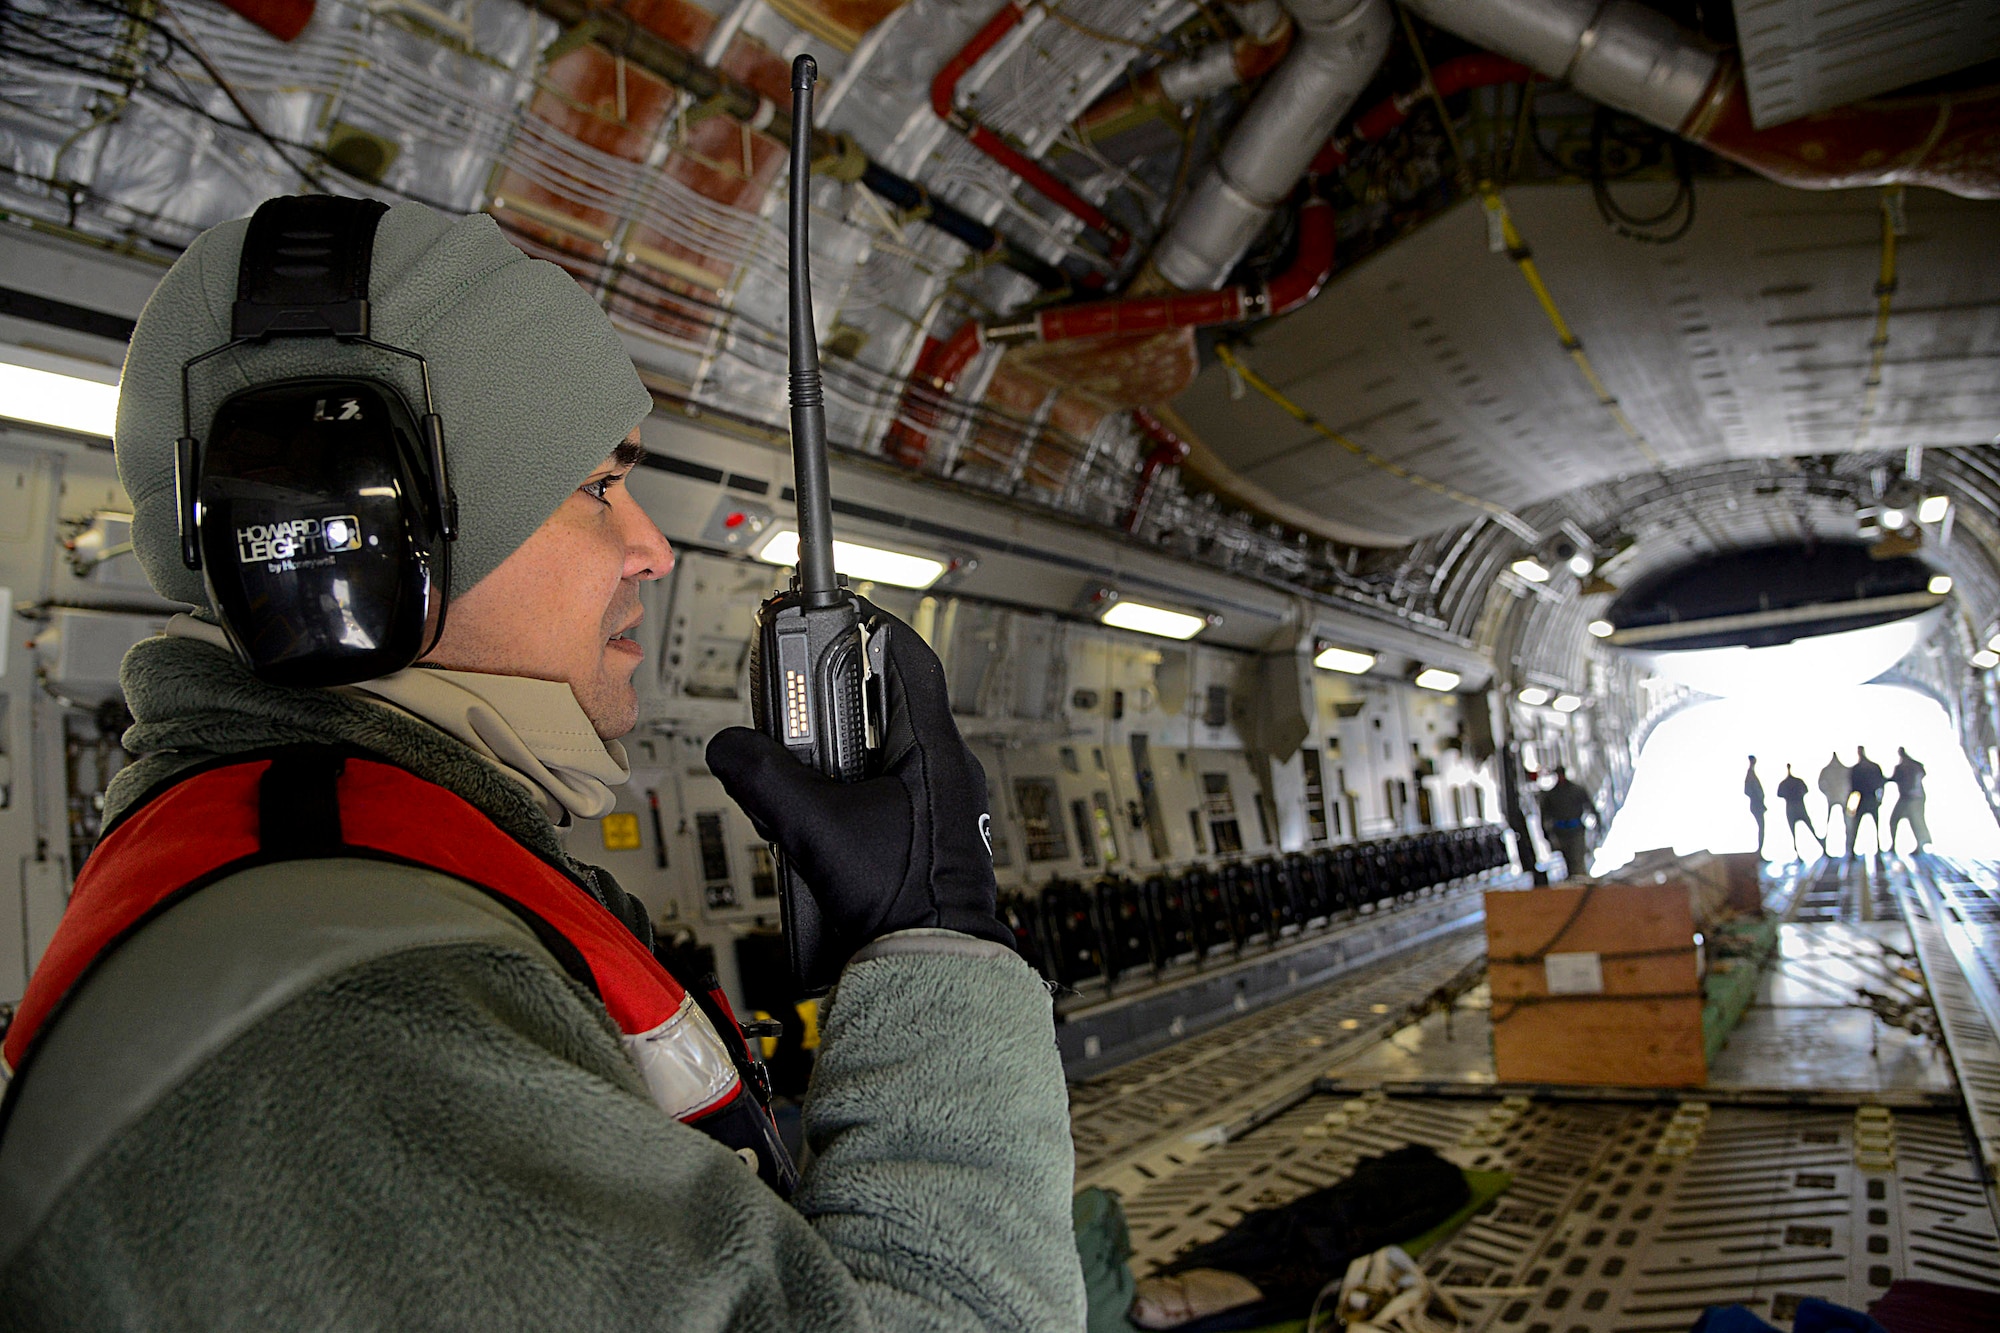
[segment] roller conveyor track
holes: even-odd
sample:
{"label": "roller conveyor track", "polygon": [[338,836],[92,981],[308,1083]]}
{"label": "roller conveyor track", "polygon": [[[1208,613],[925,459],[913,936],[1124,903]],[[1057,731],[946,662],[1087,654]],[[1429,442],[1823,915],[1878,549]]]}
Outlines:
{"label": "roller conveyor track", "polygon": [[1484,924],[1478,919],[1345,975],[1334,982],[1133,1061],[1071,1089],[1072,1130],[1076,1145],[1078,1186],[1112,1182],[1144,1157],[1197,1152],[1201,1142],[1222,1139],[1293,1099],[1334,1062],[1360,1050],[1420,1013],[1435,995],[1463,990],[1484,969]]}
{"label": "roller conveyor track", "polygon": [[1463,1297],[1472,1329],[1507,1333],[1681,1333],[1708,1304],[1739,1302],[1779,1321],[1806,1295],[1863,1307],[1897,1277],[2000,1289],[2000,1238],[1955,1115],[1933,1112],[1895,1112],[1893,1162],[1866,1157],[1857,1141],[1854,1110],[1717,1106],[1686,1156],[1658,1153],[1676,1106],[1479,1098],[1384,1097],[1377,1092],[1361,1097],[1318,1094],[1125,1201],[1140,1275],[1187,1246],[1216,1236],[1251,1209],[1279,1203],[1342,1179],[1360,1157],[1421,1142],[1466,1168],[1512,1172],[1510,1189],[1422,1262],[1432,1279],[1459,1288],[1518,1288],[1508,1294]]}
{"label": "roller conveyor track", "polygon": [[2000,1177],[2000,896],[1992,866],[1924,855],[1913,873],[1898,866],[1895,872],[1901,907],[1921,964],[1989,1179]]}
{"label": "roller conveyor track", "polygon": [[1432,1280],[1488,1293],[1464,1297],[1469,1333],[1678,1333],[1707,1305],[1741,1302],[1782,1327],[1807,1295],[1862,1309],[1898,1278],[2000,1290],[2000,1237],[1991,1176],[2000,1143],[2000,878],[1991,866],[1928,858],[1800,868],[1771,894],[1810,907],[1806,919],[1905,919],[1941,1021],[1966,1108],[1963,1115],[1911,1097],[1715,1090],[1703,1115],[1679,1109],[1706,1094],[1539,1089],[1533,1101],[1476,1083],[1450,1088],[1404,1084],[1358,1094],[1338,1076],[1437,994],[1463,986],[1483,968],[1483,932],[1473,925],[1433,938],[1286,1003],[1146,1056],[1072,1089],[1080,1184],[1107,1184],[1123,1196],[1141,1276],[1183,1249],[1218,1235],[1250,1210],[1282,1203],[1346,1177],[1360,1157],[1423,1142],[1466,1168],[1508,1170],[1514,1182],[1498,1200],[1422,1261]]}

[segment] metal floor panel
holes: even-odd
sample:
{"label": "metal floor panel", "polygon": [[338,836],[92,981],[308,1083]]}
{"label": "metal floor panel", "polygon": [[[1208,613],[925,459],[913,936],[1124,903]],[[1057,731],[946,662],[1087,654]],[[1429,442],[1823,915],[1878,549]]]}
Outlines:
{"label": "metal floor panel", "polygon": [[1347,974],[1331,984],[1125,1064],[1106,1075],[1071,1087],[1071,1108],[1078,1186],[1109,1182],[1141,1157],[1161,1157],[1154,1174],[1177,1168],[1185,1155],[1232,1133],[1307,1090],[1335,1062],[1410,1021],[1437,992],[1463,989],[1474,981],[1485,957],[1483,924],[1476,922]]}
{"label": "metal floor panel", "polygon": [[[1760,985],[1759,1007],[1778,1015],[1767,1034],[1747,1019],[1740,1051],[1724,1053],[1713,1103],[1689,1094],[1539,1089],[1533,1099],[1494,1089],[1477,988],[1454,1015],[1406,1020],[1441,985],[1463,987],[1482,965],[1483,932],[1476,928],[1418,947],[1310,994],[1143,1058],[1073,1090],[1080,1182],[1107,1184],[1123,1194],[1139,1275],[1229,1228],[1248,1211],[1285,1202],[1346,1177],[1360,1157],[1427,1143],[1463,1167],[1511,1171],[1512,1187],[1422,1262],[1434,1281],[1483,1292],[1461,1296],[1470,1333],[1681,1333],[1707,1305],[1742,1303],[1783,1329],[1808,1295],[1861,1309],[1899,1278],[2000,1290],[2000,1233],[1980,1154],[1993,1161],[2000,1134],[2000,892],[1991,868],[1928,859],[1918,865],[1856,866],[1787,884],[1802,916],[1846,919],[1784,926],[1782,956]],[[1923,1040],[1880,1025],[1835,994],[1888,982],[1905,924],[1922,963],[1979,1143],[1955,1109],[1949,1074]],[[1769,1076],[1781,1043],[1798,1078]],[[1819,1047],[1843,1045],[1845,1065]]]}
{"label": "metal floor panel", "polygon": [[1991,884],[1991,870],[1927,857],[1928,866],[1903,878],[1902,907],[1943,1031],[1989,1180],[2000,1177],[2000,911],[1985,912],[1995,900],[1991,890],[1971,877],[1976,875]]}
{"label": "metal floor panel", "polygon": [[[1862,1308],[1897,1277],[2000,1289],[2000,1241],[1955,1115],[1908,1111],[1871,1119],[1851,1110],[1715,1107],[1703,1118],[1673,1107],[1558,1101],[1315,1095],[1235,1142],[1215,1148],[1167,1179],[1126,1199],[1138,1273],[1224,1230],[1249,1210],[1286,1201],[1344,1177],[1359,1158],[1412,1143],[1429,1144],[1463,1167],[1512,1171],[1511,1189],[1423,1262],[1433,1279],[1454,1287],[1522,1289],[1508,1295],[1463,1297],[1472,1330],[1527,1333],[1681,1333],[1708,1304],[1739,1302],[1782,1324],[1805,1295]],[[1677,1126],[1701,1125],[1691,1141]],[[1884,1125],[1893,1146],[1882,1153]]]}

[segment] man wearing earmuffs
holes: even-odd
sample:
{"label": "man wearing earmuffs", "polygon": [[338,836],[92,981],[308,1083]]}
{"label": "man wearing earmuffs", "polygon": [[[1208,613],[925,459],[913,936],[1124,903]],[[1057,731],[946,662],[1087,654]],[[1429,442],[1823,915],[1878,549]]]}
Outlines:
{"label": "man wearing earmuffs", "polygon": [[846,787],[821,778],[747,728],[719,734],[709,758],[730,791],[806,874],[833,936],[853,950],[823,1017],[823,1046],[804,1114],[811,1161],[797,1173],[771,1130],[756,1063],[720,996],[659,966],[646,913],[605,874],[567,856],[562,830],[610,810],[636,715],[638,585],[671,569],[669,544],[624,488],[650,401],[604,312],[558,267],[525,259],[487,218],[321,198],[279,201],[203,235],[164,278],[137,324],[124,373],[116,440],[138,559],[161,594],[194,607],[124,662],[134,761],[111,786],[102,838],[4,1042],[6,1101],[0,1104],[0,1328],[1062,1329],[1082,1326],[1083,1291],[1068,1220],[1072,1150],[1048,996],[995,916],[983,777],[952,722],[936,657],[891,622],[889,756],[880,776]]}

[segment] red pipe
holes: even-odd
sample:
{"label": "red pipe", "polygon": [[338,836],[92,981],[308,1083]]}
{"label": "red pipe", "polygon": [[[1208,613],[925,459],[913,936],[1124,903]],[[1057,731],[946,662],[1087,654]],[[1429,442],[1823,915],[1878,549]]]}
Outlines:
{"label": "red pipe", "polygon": [[290,42],[300,34],[314,15],[316,0],[222,0],[227,7],[281,41]]}
{"label": "red pipe", "polygon": [[1146,409],[1140,408],[1131,413],[1134,423],[1155,445],[1142,463],[1140,479],[1135,489],[1133,499],[1122,521],[1122,527],[1129,534],[1136,530],[1140,516],[1160,471],[1169,466],[1179,466],[1190,453],[1190,444],[1168,428]]}
{"label": "red pipe", "polygon": [[1026,12],[1015,0],[1007,0],[988,22],[939,70],[930,87],[933,112],[966,136],[970,144],[1110,242],[1109,255],[1113,262],[1120,261],[1130,248],[1130,238],[1121,227],[1046,168],[1008,143],[1003,137],[956,107],[956,85],[1002,38],[1025,18]]}
{"label": "red pipe", "polygon": [[989,341],[1056,343],[1094,336],[1151,334],[1176,329],[1206,327],[1286,314],[1312,299],[1332,274],[1337,232],[1333,207],[1314,196],[1300,206],[1298,249],[1289,267],[1265,284],[1227,288],[1217,291],[1088,303],[1038,312],[1030,321],[990,329],[975,320],[964,321],[946,343],[927,338],[903,396],[903,410],[885,440],[885,451],[907,466],[919,466],[927,448],[926,435],[939,419],[935,404],[923,402],[927,392],[949,399],[960,375]]}
{"label": "red pipe", "polygon": [[[1019,338],[1041,343],[1056,343],[1089,336],[1146,334],[1179,328],[1199,328],[1288,313],[1312,298],[1332,273],[1336,232],[1334,210],[1326,201],[1310,197],[1298,212],[1299,238],[1295,257],[1287,269],[1263,285],[1238,286],[1207,293],[1189,293],[1082,304],[1043,311],[1034,316],[1031,325],[984,330],[982,337]],[[954,335],[953,346],[976,323],[969,322]]]}
{"label": "red pipe", "polygon": [[[1102,126],[1147,108],[1171,106],[1173,102],[1163,87],[1162,72],[1173,67],[1163,65],[1152,68],[1091,106],[1078,118],[1077,128],[1087,136]],[[1267,38],[1262,40],[1246,32],[1231,41],[1231,62],[1237,85],[1247,85],[1272,70],[1290,49],[1294,33],[1294,27],[1288,16]]]}
{"label": "red pipe", "polygon": [[1931,186],[1965,198],[2000,199],[2000,87],[1926,97],[1874,99],[1831,109],[1766,130],[1755,130],[1739,68],[1732,61],[1680,133],[1710,150],[1780,183],[1811,190],[1897,184]]}
{"label": "red pipe", "polygon": [[1447,97],[1472,88],[1528,82],[1538,77],[1527,66],[1491,53],[1480,52],[1450,59],[1434,67],[1430,82],[1421,82],[1410,90],[1386,98],[1353,120],[1348,135],[1331,139],[1311,166],[1319,174],[1328,174],[1346,162],[1348,146],[1355,142],[1375,142],[1403,124],[1416,106],[1431,96],[1434,86],[1438,95]]}

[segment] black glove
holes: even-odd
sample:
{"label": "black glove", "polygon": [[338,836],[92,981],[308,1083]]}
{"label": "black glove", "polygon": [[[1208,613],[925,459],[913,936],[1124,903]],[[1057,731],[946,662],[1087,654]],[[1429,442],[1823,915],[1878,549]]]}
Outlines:
{"label": "black glove", "polygon": [[895,931],[924,927],[949,929],[1015,947],[1013,933],[997,917],[985,774],[958,731],[949,706],[944,672],[937,657],[910,626],[863,602],[863,616],[872,633],[888,633],[884,746],[877,777],[843,784],[796,760],[779,742],[756,730],[736,726],[717,733],[707,747],[707,764],[763,835],[778,845],[812,892],[841,959],[873,940]]}

